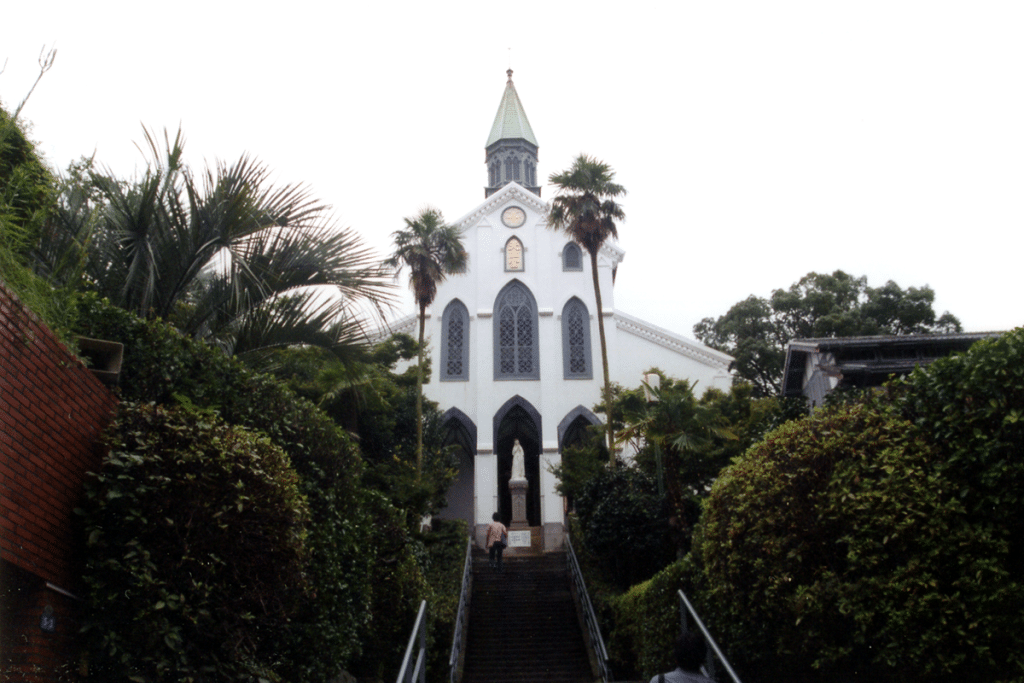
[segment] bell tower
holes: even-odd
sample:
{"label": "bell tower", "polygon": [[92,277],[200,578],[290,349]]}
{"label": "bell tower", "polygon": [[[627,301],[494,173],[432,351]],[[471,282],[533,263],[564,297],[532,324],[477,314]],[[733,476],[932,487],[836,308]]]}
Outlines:
{"label": "bell tower", "polygon": [[538,144],[512,81],[512,69],[507,69],[508,80],[490,134],[485,145],[485,162],[488,173],[488,180],[485,190],[485,199],[512,180],[538,195],[542,192],[537,179]]}

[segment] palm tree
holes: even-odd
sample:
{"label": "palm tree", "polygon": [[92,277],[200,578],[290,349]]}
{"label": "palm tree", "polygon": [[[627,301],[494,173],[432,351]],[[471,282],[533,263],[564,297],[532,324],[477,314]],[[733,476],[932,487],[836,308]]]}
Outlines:
{"label": "palm tree", "polygon": [[417,430],[417,478],[422,474],[423,445],[422,424],[422,405],[423,363],[426,309],[434,300],[438,287],[449,275],[465,273],[468,262],[468,254],[463,246],[461,230],[445,223],[442,212],[428,206],[413,218],[405,218],[406,228],[393,233],[396,248],[385,264],[395,269],[396,278],[404,267],[408,267],[410,274],[410,286],[419,309],[419,319],[416,420]]}
{"label": "palm tree", "polygon": [[232,165],[221,163],[197,176],[182,161],[184,140],[180,130],[172,141],[165,132],[165,149],[145,130],[152,157],[141,177],[126,181],[89,169],[79,173],[89,186],[87,191],[72,186],[63,198],[50,245],[61,245],[48,258],[58,259],[74,245],[85,253],[84,280],[117,305],[145,317],[166,319],[188,335],[218,344],[229,354],[255,356],[271,348],[302,343],[328,347],[344,358],[364,346],[368,320],[391,302],[393,284],[378,258],[352,230],[336,227],[325,205],[314,200],[305,186],[273,187],[269,182],[269,169],[245,155]]}
{"label": "palm tree", "polygon": [[615,221],[625,218],[624,210],[613,199],[627,193],[623,187],[613,182],[615,174],[608,165],[582,153],[567,171],[549,176],[549,182],[557,187],[557,194],[553,200],[548,222],[550,228],[563,231],[589,253],[596,303],[604,382],[603,390],[610,462],[614,465],[615,457],[612,400],[602,302],[597,263],[598,253],[608,237],[618,238]]}

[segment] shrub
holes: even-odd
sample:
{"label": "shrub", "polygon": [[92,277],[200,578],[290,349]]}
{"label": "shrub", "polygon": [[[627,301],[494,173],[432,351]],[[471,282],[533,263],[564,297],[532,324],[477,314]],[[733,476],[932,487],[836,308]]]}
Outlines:
{"label": "shrub", "polygon": [[267,439],[222,423],[208,414],[123,403],[100,472],[87,485],[82,512],[89,546],[85,575],[88,605],[83,629],[92,645],[91,679],[105,681],[243,680],[256,671],[269,670],[265,647],[286,624],[307,583],[303,575],[305,526],[309,511],[284,453]]}
{"label": "shrub", "polygon": [[372,569],[376,560],[374,537],[385,532],[375,528],[363,502],[368,493],[360,487],[362,463],[350,437],[311,403],[298,397],[268,376],[257,374],[215,348],[190,340],[162,322],[143,320],[90,294],[81,300],[81,334],[116,341],[125,345],[119,392],[125,400],[188,405],[215,411],[227,422],[261,432],[284,451],[301,479],[299,487],[308,500],[311,519],[307,539],[308,561],[304,571],[312,587],[286,627],[278,635],[282,661],[279,667],[292,681],[325,680],[336,676],[360,651],[364,630],[371,619]]}
{"label": "shrub", "polygon": [[987,527],[968,525],[959,485],[942,476],[937,465],[940,453],[909,423],[861,404],[817,412],[813,417],[783,425],[722,473],[709,498],[694,546],[705,569],[699,609],[720,629],[728,652],[763,680],[845,680],[860,678],[883,681],[954,680],[1008,680],[1004,662],[992,661],[990,646],[1006,623],[998,616],[1005,601],[1020,607],[1020,595],[1005,584],[1006,571],[996,559],[1006,553],[1006,541]]}
{"label": "shrub", "polygon": [[647,581],[633,586],[626,592],[610,601],[614,627],[609,635],[608,644],[609,654],[613,661],[613,667],[619,679],[626,677],[647,680],[658,673],[674,669],[673,644],[680,631],[680,617],[677,591],[685,586],[688,593],[688,577],[691,571],[689,558],[685,558],[667,566]]}
{"label": "shrub", "polygon": [[650,577],[673,559],[675,552],[668,523],[669,507],[664,496],[658,494],[655,481],[639,470],[620,466],[613,469],[604,469],[584,485],[576,503],[579,525],[585,547],[600,561],[602,569],[609,580],[623,589]]}
{"label": "shrub", "polygon": [[1008,567],[1015,581],[1024,582],[1024,328],[1018,328],[995,339],[979,341],[966,353],[938,360],[927,368],[916,370],[903,386],[894,387],[894,391],[904,415],[914,422],[915,426],[943,449],[943,472],[960,486],[958,492],[973,523],[994,525],[1010,545]]}

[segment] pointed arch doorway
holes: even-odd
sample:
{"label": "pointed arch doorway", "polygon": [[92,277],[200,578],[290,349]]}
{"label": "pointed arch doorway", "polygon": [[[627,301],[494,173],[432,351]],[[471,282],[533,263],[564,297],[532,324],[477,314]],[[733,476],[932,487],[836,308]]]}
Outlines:
{"label": "pointed arch doorway", "polygon": [[526,500],[527,519],[529,526],[541,526],[540,485],[541,419],[539,414],[528,401],[516,396],[509,400],[495,415],[494,426],[498,473],[498,512],[503,523],[509,524],[512,517],[512,503],[509,488],[512,466],[512,449],[517,438],[524,451],[524,467],[528,485]]}
{"label": "pointed arch doorway", "polygon": [[458,475],[447,490],[446,507],[437,513],[436,517],[443,519],[462,519],[466,521],[468,528],[472,529],[474,522],[474,491],[477,427],[468,416],[460,410],[452,407],[441,418],[445,446],[452,447],[458,463]]}
{"label": "pointed arch doorway", "polygon": [[[573,458],[573,453],[571,449],[585,446],[589,437],[587,430],[591,427],[602,425],[600,421],[595,414],[580,404],[565,416],[558,427],[559,450],[563,465]],[[571,496],[567,496],[564,500],[564,509],[567,514],[575,510],[575,502]]]}

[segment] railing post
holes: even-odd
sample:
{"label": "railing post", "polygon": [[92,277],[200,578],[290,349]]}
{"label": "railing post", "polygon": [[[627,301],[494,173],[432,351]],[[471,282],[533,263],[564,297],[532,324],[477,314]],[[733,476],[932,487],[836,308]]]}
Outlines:
{"label": "railing post", "polygon": [[687,633],[688,615],[692,619],[708,645],[707,666],[706,665],[707,675],[712,678],[716,677],[714,659],[716,658],[734,683],[742,683],[736,674],[706,627],[681,589],[677,593],[679,600],[683,633]]}
{"label": "railing post", "polygon": [[465,636],[465,632],[468,616],[472,578],[472,552],[473,540],[470,536],[467,540],[467,546],[461,590],[456,618],[449,664],[450,669],[449,678],[449,683],[459,683],[459,667]]}
{"label": "railing post", "polygon": [[565,542],[567,550],[567,566],[574,588],[587,628],[591,648],[592,648],[600,670],[601,680],[605,683],[609,683],[611,679],[611,674],[608,664],[608,656],[596,617],[570,538],[566,535]]}
{"label": "railing post", "polygon": [[[425,683],[426,637],[426,625],[425,621],[427,601],[422,600],[397,679],[397,683],[411,683],[415,680],[419,683]],[[418,650],[415,662],[412,658],[414,649]]]}

